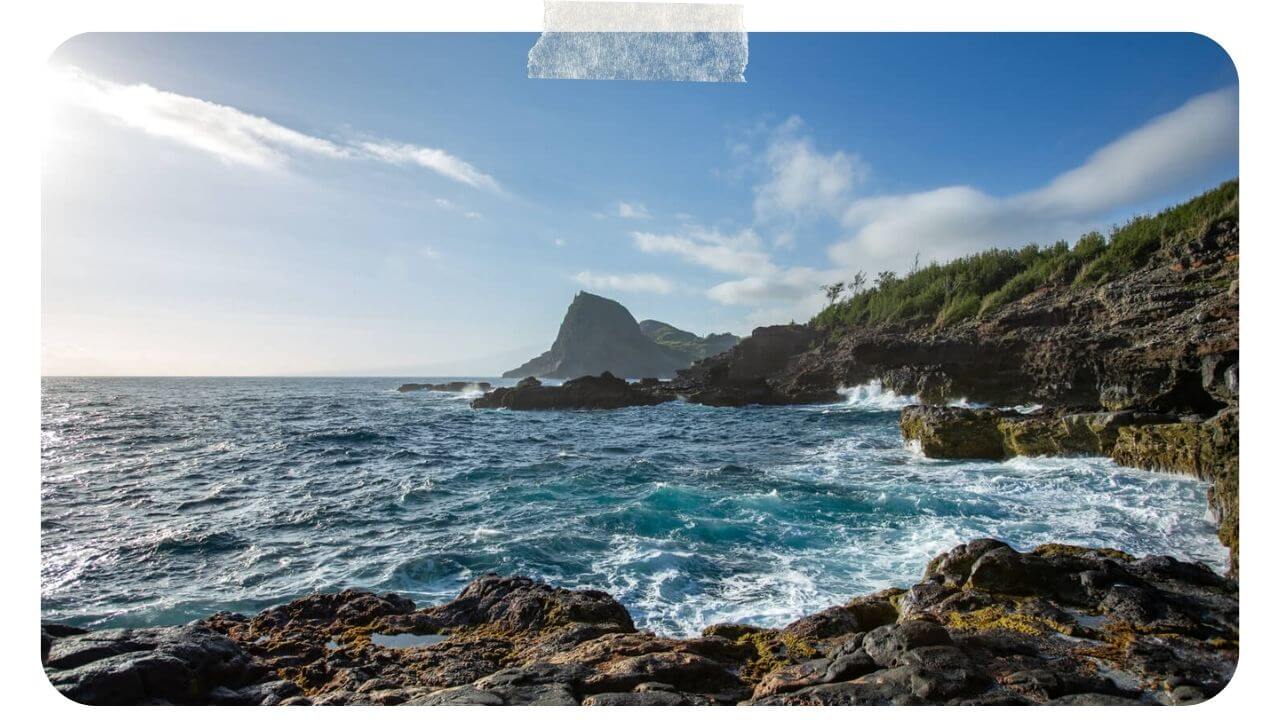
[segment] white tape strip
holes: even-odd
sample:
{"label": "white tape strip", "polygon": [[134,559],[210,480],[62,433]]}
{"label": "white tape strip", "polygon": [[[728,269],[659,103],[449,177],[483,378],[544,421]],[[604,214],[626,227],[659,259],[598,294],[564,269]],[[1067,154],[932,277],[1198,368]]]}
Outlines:
{"label": "white tape strip", "polygon": [[707,4],[571,2],[564,0],[545,0],[544,32],[529,53],[528,72],[530,78],[555,79],[664,80],[671,81],[744,82],[749,49],[740,6]]}
{"label": "white tape strip", "polygon": [[563,0],[546,0],[544,7],[544,32],[744,32],[742,6],[721,4],[655,3],[639,2],[582,2]]}

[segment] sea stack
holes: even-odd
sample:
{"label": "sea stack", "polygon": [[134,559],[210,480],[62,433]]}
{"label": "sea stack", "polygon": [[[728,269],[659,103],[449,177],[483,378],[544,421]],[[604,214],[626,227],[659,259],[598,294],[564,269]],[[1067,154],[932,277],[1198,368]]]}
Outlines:
{"label": "sea stack", "polygon": [[[507,378],[531,376],[566,379],[609,372],[620,378],[673,377],[678,370],[688,367],[695,358],[688,349],[667,346],[647,336],[630,312],[619,302],[583,291],[577,294],[568,308],[551,349],[522,365],[503,374]],[[656,321],[654,327],[670,328],[684,340],[701,338]],[[711,336],[721,344],[725,343],[723,336]]]}

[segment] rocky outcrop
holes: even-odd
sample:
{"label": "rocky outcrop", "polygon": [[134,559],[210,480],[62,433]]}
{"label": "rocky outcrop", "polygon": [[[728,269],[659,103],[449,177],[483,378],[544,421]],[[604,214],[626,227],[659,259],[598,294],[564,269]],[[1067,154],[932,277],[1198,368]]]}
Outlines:
{"label": "rocky outcrop", "polygon": [[645,334],[627,309],[615,301],[580,291],[570,304],[551,349],[521,366],[502,374],[508,378],[531,376],[554,378],[570,378],[607,372],[622,377],[671,377],[680,369],[688,367],[691,358],[687,351],[656,342]]}
{"label": "rocky outcrop", "polygon": [[760,329],[732,351],[700,362],[680,376],[717,404],[743,404],[734,397],[738,391],[750,400],[803,401],[877,380],[886,388],[934,405],[961,399],[995,405],[1037,404],[1209,415],[1238,404],[1239,372],[1238,219],[1231,213],[1202,227],[1171,230],[1134,270],[1097,285],[1043,280],[1040,287],[1021,298],[948,325],[927,321],[818,328],[777,327]]}
{"label": "rocky outcrop", "polygon": [[256,663],[246,649],[221,633],[199,625],[86,632],[72,628],[45,625],[42,629],[42,659],[48,678],[55,688],[75,702],[93,705],[151,704],[200,704],[215,705],[276,704],[301,692],[296,686],[271,674],[265,667]]}
{"label": "rocky outcrop", "polygon": [[896,392],[918,396],[922,402],[937,404],[959,399],[1005,406],[1033,402],[1059,406],[1090,406],[1113,410],[1134,409],[1161,412],[1193,412],[1209,415],[1226,406],[1238,404],[1239,312],[1238,273],[1239,227],[1234,218],[1201,229],[1197,237],[1166,244],[1135,271],[1097,286],[1049,285],[976,318],[945,327],[878,326],[845,328],[824,335],[815,347],[791,363],[790,377],[828,378],[832,386],[854,386],[877,380]]}
{"label": "rocky outcrop", "polygon": [[691,402],[715,406],[770,405],[830,402],[840,397],[830,376],[808,376],[795,373],[795,361],[819,342],[820,334],[807,325],[793,324],[758,328],[726,353],[703,360],[680,372],[671,384],[672,391]]}
{"label": "rocky outcrop", "polygon": [[669,401],[673,396],[667,386],[653,379],[631,383],[606,372],[598,376],[584,376],[567,381],[560,385],[544,385],[535,377],[524,378],[512,388],[497,388],[472,401],[473,408],[505,408],[519,410],[556,410],[617,409],[626,407],[654,405]]}
{"label": "rocky outcrop", "polygon": [[492,384],[486,381],[451,381],[446,383],[406,383],[399,386],[398,391],[403,392],[427,391],[448,392],[458,393],[463,392],[487,391],[493,388]]}
{"label": "rocky outcrop", "polygon": [[1134,558],[1115,550],[1046,545],[1023,554],[996,540],[977,540],[933,559],[916,585],[855,598],[773,630],[733,624],[711,625],[697,638],[667,638],[636,630],[626,609],[603,591],[558,589],[529,579],[482,576],[448,604],[418,609],[407,597],[353,590],[307,596],[251,617],[223,612],[192,626],[88,633],[56,625],[43,637],[46,671],[58,690],[84,703],[508,705],[618,705],[1143,704],[1196,703],[1219,692],[1235,670],[1238,635],[1237,585],[1204,567],[1164,557]]}
{"label": "rocky outcrop", "polygon": [[905,441],[916,444],[926,457],[957,459],[1000,459],[1017,456],[1106,456],[1125,466],[1188,474],[1211,482],[1210,507],[1218,522],[1220,539],[1230,550],[1233,573],[1238,567],[1239,538],[1238,533],[1238,409],[1230,406],[1210,418],[1130,411],[1113,412],[1058,409],[1027,413],[1006,409],[974,409],[959,407],[913,405],[901,411],[900,428]]}

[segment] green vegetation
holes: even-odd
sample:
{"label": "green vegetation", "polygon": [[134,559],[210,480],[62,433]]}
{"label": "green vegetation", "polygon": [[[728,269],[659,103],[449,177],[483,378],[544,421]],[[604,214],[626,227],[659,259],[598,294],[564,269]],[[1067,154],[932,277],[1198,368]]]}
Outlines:
{"label": "green vegetation", "polygon": [[709,334],[705,338],[656,320],[644,320],[639,323],[640,331],[655,342],[672,350],[687,358],[689,363],[726,351],[738,343],[739,338],[729,333]]}
{"label": "green vegetation", "polygon": [[[831,328],[892,324],[943,327],[983,315],[1048,287],[1095,286],[1123,276],[1142,267],[1159,249],[1175,247],[1202,236],[1208,227],[1226,218],[1238,218],[1238,180],[1232,180],[1187,202],[1151,216],[1138,216],[1122,227],[1113,228],[1108,238],[1097,232],[1086,233],[1073,245],[1061,241],[1045,248],[1034,244],[1018,249],[994,249],[941,264],[933,263],[899,278],[892,272],[879,272],[873,288],[861,290],[866,274],[859,272],[851,283],[823,286],[832,303],[812,320],[817,326]],[[835,288],[849,288],[853,294],[840,300]]]}

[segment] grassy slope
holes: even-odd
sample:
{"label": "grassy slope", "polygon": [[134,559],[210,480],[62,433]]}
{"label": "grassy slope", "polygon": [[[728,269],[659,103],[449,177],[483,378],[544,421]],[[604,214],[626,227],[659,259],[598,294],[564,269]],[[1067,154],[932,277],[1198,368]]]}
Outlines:
{"label": "grassy slope", "polygon": [[1153,216],[1140,216],[1112,230],[1108,238],[1097,232],[1086,233],[1073,246],[1061,241],[1045,248],[1032,244],[1020,249],[994,249],[942,264],[932,264],[900,278],[887,278],[876,287],[838,301],[818,314],[813,320],[816,325],[837,330],[845,327],[895,324],[942,327],[980,316],[1044,287],[1087,286],[1100,284],[1134,271],[1163,246],[1182,244],[1200,236],[1208,226],[1226,218],[1238,218],[1238,180],[1232,180],[1195,198]]}
{"label": "grassy slope", "polygon": [[719,336],[713,335],[704,338],[659,321],[646,320],[641,325],[642,329],[648,337],[658,343],[676,351],[689,358],[692,362],[723,351],[732,345]]}

